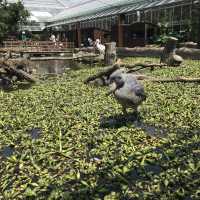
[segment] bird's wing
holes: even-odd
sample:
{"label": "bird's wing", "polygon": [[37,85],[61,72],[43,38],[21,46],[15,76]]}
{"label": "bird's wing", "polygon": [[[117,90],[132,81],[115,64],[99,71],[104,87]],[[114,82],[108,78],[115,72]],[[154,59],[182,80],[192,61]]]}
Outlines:
{"label": "bird's wing", "polygon": [[126,82],[124,86],[121,88],[115,91],[115,95],[119,97],[120,98],[127,99],[134,102],[134,101],[138,101],[139,99],[141,100],[145,100],[146,98],[146,97],[143,86],[138,83],[134,83],[132,82],[128,83]]}
{"label": "bird's wing", "polygon": [[136,85],[132,90],[134,91],[137,96],[144,96],[145,95],[144,88],[140,85]]}

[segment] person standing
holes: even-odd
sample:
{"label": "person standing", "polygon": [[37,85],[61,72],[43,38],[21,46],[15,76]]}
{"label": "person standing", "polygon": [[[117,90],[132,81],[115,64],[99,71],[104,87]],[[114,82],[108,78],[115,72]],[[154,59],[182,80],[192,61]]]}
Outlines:
{"label": "person standing", "polygon": [[50,42],[51,40],[55,45],[56,43],[56,37],[53,33],[50,38]]}
{"label": "person standing", "polygon": [[93,41],[89,36],[88,41],[88,46],[91,47],[93,46]]}
{"label": "person standing", "polygon": [[26,35],[25,31],[22,31],[22,41],[26,41],[27,37],[26,39]]}

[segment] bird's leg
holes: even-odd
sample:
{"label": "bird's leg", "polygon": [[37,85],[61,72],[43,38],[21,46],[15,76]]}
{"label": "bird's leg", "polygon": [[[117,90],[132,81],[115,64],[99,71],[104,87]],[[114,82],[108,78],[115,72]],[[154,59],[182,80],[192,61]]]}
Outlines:
{"label": "bird's leg", "polygon": [[124,115],[127,115],[128,114],[126,108],[127,107],[122,106],[122,111]]}
{"label": "bird's leg", "polygon": [[110,88],[108,93],[106,95],[108,96],[112,94],[118,89],[116,84],[114,82],[108,86],[110,87]]}
{"label": "bird's leg", "polygon": [[133,109],[134,110],[133,113],[137,118],[139,114],[138,110],[138,106],[134,106]]}

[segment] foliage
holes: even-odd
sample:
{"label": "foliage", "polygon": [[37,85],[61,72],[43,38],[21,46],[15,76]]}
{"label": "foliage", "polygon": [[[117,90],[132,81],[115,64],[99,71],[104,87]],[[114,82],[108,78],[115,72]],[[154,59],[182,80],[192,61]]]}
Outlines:
{"label": "foliage", "polygon": [[17,3],[13,3],[9,4],[5,2],[7,1],[0,0],[0,41],[1,41],[9,35],[7,34],[16,33],[19,29],[19,23],[24,23],[29,15],[28,11],[24,8],[23,4],[19,0]]}
{"label": "foliage", "polygon": [[153,43],[160,45],[162,45],[166,44],[167,41],[169,36],[165,35],[160,35],[155,38],[154,39]]}
{"label": "foliage", "polygon": [[166,22],[165,19],[162,19],[160,23],[158,23],[158,25],[160,29],[160,33],[159,35],[154,37],[153,39],[153,43],[157,44],[162,45],[166,44],[167,38],[172,36],[177,38],[179,42],[185,42],[189,40],[190,41],[195,41],[196,38],[190,38],[189,35],[191,34],[192,30],[192,21],[189,19],[185,21],[184,29],[179,31],[170,31],[169,25],[170,24]]}
{"label": "foliage", "polygon": [[[106,97],[107,88],[98,88],[83,84],[83,80],[90,75],[100,70],[97,68],[86,68],[75,71],[67,71],[64,76],[47,80],[27,90],[20,89],[12,92],[0,91],[0,149],[1,153],[0,172],[0,199],[103,199],[158,199],[162,200],[177,199],[199,199],[200,169],[199,133],[200,129],[200,85],[175,83],[158,84],[145,82],[145,86],[148,96],[147,100],[140,108],[142,127],[130,120],[121,120],[121,108],[112,96]],[[177,68],[159,69],[152,72],[146,70],[145,73],[155,76],[169,77],[181,75],[200,77],[199,62],[195,61],[187,61],[184,67]],[[127,59],[126,62],[144,62],[144,59]],[[102,126],[107,120],[107,126]]]}
{"label": "foliage", "polygon": [[154,38],[153,43],[162,45],[166,44],[166,43],[168,39],[168,37],[175,37],[180,41],[178,42],[182,42],[187,41],[188,37],[187,39],[187,33],[190,32],[189,28],[189,24],[187,27],[185,31],[179,31],[177,32],[169,31],[169,28],[167,23],[159,23],[160,31],[160,35],[159,35]]}
{"label": "foliage", "polygon": [[187,41],[187,32],[183,31],[179,32],[170,32],[166,34],[163,34],[159,35],[156,39],[155,37],[154,43],[157,44],[161,45],[165,45],[169,37],[175,37],[177,38],[179,42],[183,42]]}

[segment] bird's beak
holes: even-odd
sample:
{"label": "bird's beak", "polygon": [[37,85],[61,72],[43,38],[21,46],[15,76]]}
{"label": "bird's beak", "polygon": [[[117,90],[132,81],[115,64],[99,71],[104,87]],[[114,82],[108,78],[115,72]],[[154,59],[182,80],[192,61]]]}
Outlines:
{"label": "bird's beak", "polygon": [[114,82],[112,82],[109,86],[111,92],[114,92],[117,88],[117,84]]}
{"label": "bird's beak", "polygon": [[107,92],[107,96],[108,96],[116,91],[117,87],[116,83],[114,82],[113,82],[109,85],[109,89],[110,87],[108,94]]}

